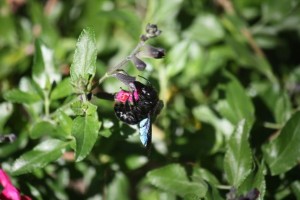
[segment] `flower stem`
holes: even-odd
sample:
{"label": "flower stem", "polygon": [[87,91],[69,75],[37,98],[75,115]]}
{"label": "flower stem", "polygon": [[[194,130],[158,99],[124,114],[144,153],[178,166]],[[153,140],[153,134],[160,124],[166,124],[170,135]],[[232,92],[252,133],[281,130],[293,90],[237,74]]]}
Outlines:
{"label": "flower stem", "polygon": [[129,56],[128,56],[115,66],[110,69],[105,75],[100,78],[99,83],[100,84],[107,78],[113,75],[114,74],[125,65],[130,61],[132,57],[136,55],[139,51],[141,47],[143,47],[145,43],[144,41],[140,41],[134,49],[130,54]]}

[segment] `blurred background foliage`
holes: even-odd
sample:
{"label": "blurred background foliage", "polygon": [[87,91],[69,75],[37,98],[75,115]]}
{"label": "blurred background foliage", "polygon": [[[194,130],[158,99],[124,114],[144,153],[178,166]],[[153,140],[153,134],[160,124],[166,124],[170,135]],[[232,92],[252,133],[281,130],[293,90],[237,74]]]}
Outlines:
{"label": "blurred background foliage", "polygon": [[[78,0],[70,1],[7,0],[0,2],[0,134],[15,133],[19,137],[13,144],[1,144],[0,155],[2,168],[8,169],[17,158],[37,145],[47,138],[63,138],[56,128],[41,120],[45,114],[51,113],[62,106],[71,92],[66,84],[52,95],[49,111],[42,109],[36,86],[32,82],[33,65],[38,62],[39,44],[45,44],[49,52],[48,62],[53,68],[47,72],[58,84],[68,79],[70,66],[72,62],[77,39],[84,27],[92,27],[95,31],[97,54],[95,85],[107,70],[129,54],[136,44],[147,23],[156,23],[163,32],[161,36],[152,41],[153,45],[165,48],[167,53],[164,60],[147,60],[147,69],[142,74],[129,64],[125,69],[132,75],[141,75],[149,79],[159,91],[165,107],[153,125],[153,149],[149,159],[141,146],[135,129],[119,122],[114,115],[112,102],[93,97],[92,102],[98,106],[98,116],[102,124],[97,141],[89,155],[82,162],[74,162],[72,151],[66,151],[58,160],[28,174],[13,177],[16,184],[24,193],[36,199],[176,199],[180,198],[187,199],[225,199],[231,186],[235,186],[240,194],[245,194],[254,187],[258,188],[263,199],[300,199],[299,148],[300,121],[299,114],[288,121],[300,106],[300,49],[300,13],[299,0],[214,0],[152,0]],[[113,78],[107,80],[93,91],[96,97],[99,91],[114,93],[123,85]],[[15,88],[31,94],[25,98],[18,99],[10,92]],[[67,133],[72,119],[62,114],[58,119],[67,123],[61,127]],[[295,152],[294,156],[288,153],[279,158],[278,149],[284,151],[286,146],[294,146],[286,152]],[[273,143],[283,126],[283,139]],[[278,165],[291,162],[285,166]]]}

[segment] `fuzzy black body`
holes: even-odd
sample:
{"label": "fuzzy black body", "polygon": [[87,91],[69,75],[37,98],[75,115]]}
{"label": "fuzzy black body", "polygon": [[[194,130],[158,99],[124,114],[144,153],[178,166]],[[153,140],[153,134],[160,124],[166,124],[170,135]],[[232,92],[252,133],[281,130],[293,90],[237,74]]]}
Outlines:
{"label": "fuzzy black body", "polygon": [[135,90],[136,90],[138,95],[138,99],[134,98],[133,92],[129,92],[132,98],[132,101],[127,100],[125,103],[116,100],[116,102],[114,108],[115,113],[118,118],[119,119],[124,122],[132,125],[137,124],[141,121],[149,116],[149,114],[151,115],[157,112],[156,109],[158,103],[161,102],[158,97],[158,95],[155,89],[150,85],[145,85],[137,81],[134,81],[132,86],[134,91]]}

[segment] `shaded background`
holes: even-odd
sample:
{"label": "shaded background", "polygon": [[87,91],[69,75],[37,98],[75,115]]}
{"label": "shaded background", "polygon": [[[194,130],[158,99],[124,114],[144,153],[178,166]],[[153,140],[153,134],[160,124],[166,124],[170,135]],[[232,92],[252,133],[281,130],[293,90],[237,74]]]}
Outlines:
{"label": "shaded background", "polygon": [[[112,66],[128,55],[135,46],[147,23],[156,23],[163,32],[161,36],[151,41],[152,45],[165,48],[167,53],[163,60],[146,60],[148,67],[142,74],[129,64],[125,69],[131,74],[147,77],[160,92],[160,97],[165,103],[164,109],[153,126],[153,150],[150,158],[146,157],[135,129],[118,122],[113,113],[113,102],[98,99],[94,101],[99,107],[99,118],[103,123],[98,140],[91,153],[83,162],[75,163],[65,153],[65,157],[31,174],[15,177],[16,182],[23,192],[39,199],[176,199],[175,195],[157,189],[146,181],[145,176],[148,171],[172,163],[179,163],[187,169],[197,166],[207,170],[217,178],[221,185],[228,184],[224,175],[223,162],[226,144],[233,127],[224,117],[220,108],[225,98],[224,88],[228,80],[227,72],[242,84],[243,88],[252,99],[255,109],[256,120],[250,136],[250,144],[253,152],[259,160],[262,156],[261,147],[286,121],[294,110],[299,109],[300,56],[300,9],[298,0],[264,0],[236,0],[231,2],[226,0],[174,0],[170,1],[158,0],[149,1],[119,0],[85,0],[65,1],[51,0],[45,1],[8,0],[0,2],[0,101],[5,102],[1,94],[15,87],[22,87],[22,79],[31,75],[34,51],[34,41],[39,37],[54,53],[54,65],[64,78],[69,75],[69,67],[72,62],[77,39],[83,28],[92,27],[95,31],[98,54],[96,81]],[[2,145],[0,151],[1,163],[5,166],[26,151],[33,148],[40,141],[31,139],[28,134],[34,120],[20,104],[16,104],[8,117],[4,114],[1,120],[1,132],[6,133],[14,132],[19,135],[18,143],[11,145]],[[266,176],[266,199],[286,199],[295,198],[295,191],[290,184],[299,179],[299,166],[280,177]],[[102,91],[114,93],[123,85],[113,79],[108,79],[95,92]],[[63,102],[58,101],[51,106],[54,111]],[[225,197],[226,190],[220,190],[221,196]]]}

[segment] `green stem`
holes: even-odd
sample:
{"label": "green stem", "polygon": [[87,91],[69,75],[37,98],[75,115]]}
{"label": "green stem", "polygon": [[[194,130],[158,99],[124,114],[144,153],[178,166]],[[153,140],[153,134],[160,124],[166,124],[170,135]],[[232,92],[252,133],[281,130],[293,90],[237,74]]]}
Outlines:
{"label": "green stem", "polygon": [[144,41],[140,41],[134,49],[130,54],[129,56],[128,56],[115,66],[110,69],[104,76],[100,78],[99,83],[100,84],[107,78],[111,76],[115,73],[130,61],[132,57],[136,55],[139,51],[141,47],[143,47],[145,43]]}
{"label": "green stem", "polygon": [[44,106],[45,116],[47,116],[48,118],[50,111],[50,105],[49,92],[48,91],[44,91]]}

